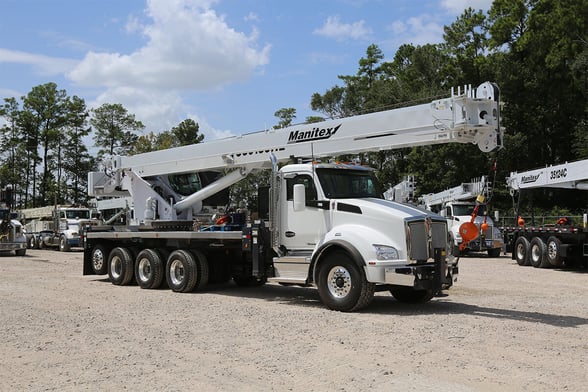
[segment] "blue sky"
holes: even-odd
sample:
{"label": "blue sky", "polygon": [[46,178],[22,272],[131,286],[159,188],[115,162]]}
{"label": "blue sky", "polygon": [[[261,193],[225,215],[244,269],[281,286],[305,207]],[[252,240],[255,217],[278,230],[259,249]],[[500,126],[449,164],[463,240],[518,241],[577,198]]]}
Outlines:
{"label": "blue sky", "polygon": [[442,42],[443,26],[453,23],[466,7],[487,10],[492,0],[311,0],[286,1],[254,0],[0,0],[0,98],[24,96],[36,85],[54,82],[71,96],[76,95],[84,99],[91,109],[106,103],[120,103],[146,125],[146,132],[167,130],[189,117],[198,122],[206,140],[256,131],[273,126],[279,121],[273,115],[279,108],[292,107],[298,112],[295,122],[303,122],[308,115],[320,115],[310,110],[310,97],[315,92],[322,93],[340,82],[337,76],[355,74],[368,46],[374,42],[382,49],[386,60],[391,60],[402,43],[422,44]]}

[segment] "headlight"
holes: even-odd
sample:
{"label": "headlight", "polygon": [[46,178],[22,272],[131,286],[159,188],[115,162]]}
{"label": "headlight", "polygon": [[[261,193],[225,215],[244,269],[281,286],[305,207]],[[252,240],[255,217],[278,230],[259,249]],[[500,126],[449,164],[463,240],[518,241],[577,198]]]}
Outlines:
{"label": "headlight", "polygon": [[379,260],[394,260],[399,259],[399,257],[397,249],[393,247],[373,244],[376,254],[376,258]]}

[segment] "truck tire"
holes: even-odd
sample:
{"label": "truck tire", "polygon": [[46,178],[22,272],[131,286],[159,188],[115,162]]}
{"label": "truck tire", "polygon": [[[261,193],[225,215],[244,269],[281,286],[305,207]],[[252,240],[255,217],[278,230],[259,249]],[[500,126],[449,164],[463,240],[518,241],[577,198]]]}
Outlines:
{"label": "truck tire", "polygon": [[563,258],[559,254],[561,247],[561,240],[554,236],[548,237],[546,245],[547,249],[547,259],[552,266],[559,267],[563,264]]}
{"label": "truck tire", "polygon": [[92,250],[91,257],[92,269],[95,275],[103,275],[108,273],[108,265],[107,261],[108,253],[105,247],[101,245],[96,245]]}
{"label": "truck tire", "polygon": [[165,271],[163,262],[159,253],[151,249],[145,249],[140,251],[136,258],[135,267],[135,278],[138,285],[144,289],[155,289],[160,287],[165,275]]}
{"label": "truck tire", "polygon": [[69,252],[70,250],[70,246],[68,242],[66,237],[63,235],[61,235],[59,241],[59,250],[63,252]]}
{"label": "truck tire", "polygon": [[35,237],[36,236],[32,235],[27,239],[27,245],[28,249],[35,249],[36,247],[36,242]]}
{"label": "truck tire", "polygon": [[530,265],[529,252],[530,254],[530,244],[528,240],[524,237],[520,235],[515,242],[513,250],[517,263],[521,266],[526,266]]}
{"label": "truck tire", "polygon": [[401,287],[390,290],[390,292],[397,301],[410,304],[425,303],[430,301],[434,297],[435,293],[431,289],[423,290],[416,290],[412,287]]}
{"label": "truck tire", "polygon": [[345,252],[341,251],[334,251],[326,256],[324,260],[318,265],[317,285],[319,296],[324,304],[330,309],[338,311],[347,312],[355,311],[363,308],[369,305],[373,298],[375,290],[375,284],[368,282],[363,269]]}
{"label": "truck tire", "polygon": [[127,285],[132,280],[134,271],[133,264],[133,258],[130,252],[126,248],[118,247],[111,250],[108,260],[108,274],[112,283],[116,285]]}
{"label": "truck tire", "polygon": [[547,248],[545,244],[541,238],[537,237],[532,237],[530,244],[530,251],[529,255],[530,261],[532,266],[536,268],[546,268],[550,265],[547,259]]}
{"label": "truck tire", "polygon": [[208,283],[210,275],[210,271],[208,261],[205,255],[201,252],[197,250],[192,250],[191,252],[195,258],[197,270],[197,278],[194,290],[200,290],[204,288]]}
{"label": "truck tire", "polygon": [[197,283],[198,273],[196,262],[193,255],[189,252],[185,250],[175,250],[169,255],[166,266],[166,280],[170,289],[175,292],[189,292],[193,291]]}
{"label": "truck tire", "polygon": [[489,258],[495,258],[500,257],[501,251],[503,249],[499,248],[492,248],[487,250]]}

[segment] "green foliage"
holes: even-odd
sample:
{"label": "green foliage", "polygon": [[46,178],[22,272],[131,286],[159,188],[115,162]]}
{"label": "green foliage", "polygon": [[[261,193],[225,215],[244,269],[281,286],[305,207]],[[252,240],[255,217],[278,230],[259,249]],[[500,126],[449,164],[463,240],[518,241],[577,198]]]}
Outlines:
{"label": "green foliage", "polygon": [[[444,30],[444,43],[420,45],[405,44],[399,47],[391,60],[387,60],[382,50],[375,44],[368,45],[364,56],[358,60],[356,74],[338,76],[339,83],[321,93],[312,93],[310,107],[322,115],[306,117],[307,123],[424,102],[449,94],[450,88],[466,84],[476,85],[487,80],[496,81],[501,88],[502,124],[506,129],[504,149],[486,155],[471,145],[451,144],[409,148],[360,155],[361,161],[376,168],[378,176],[385,186],[394,185],[410,174],[416,177],[418,190],[422,193],[439,191],[483,175],[495,176],[495,206],[503,210],[512,209],[512,200],[503,184],[510,171],[521,171],[546,165],[588,158],[588,3],[584,0],[494,0],[488,14],[469,8]],[[0,186],[11,185],[21,206],[48,204],[58,201],[84,201],[86,173],[94,168],[96,162],[83,140],[93,137],[100,157],[105,154],[133,154],[203,142],[198,124],[188,118],[169,130],[139,134],[145,127],[120,104],[106,104],[88,111],[82,98],[70,97],[52,82],[34,87],[22,98],[5,98],[0,110],[4,123],[0,131]],[[586,200],[570,193],[546,190],[529,199],[528,205],[533,211],[551,209],[555,201],[571,211],[586,205]],[[254,173],[231,190],[243,204],[254,204],[257,187],[267,183],[268,173]],[[296,108],[281,108],[273,114],[279,119],[276,128],[288,127],[296,117]],[[497,171],[490,170],[497,161]]]}
{"label": "green foliage", "polygon": [[320,122],[325,121],[325,118],[320,116],[307,116],[305,120],[305,123],[308,124]]}
{"label": "green foliage", "polygon": [[275,129],[284,128],[289,126],[293,123],[292,122],[296,117],[296,109],[294,108],[284,108],[277,110],[274,114],[274,116],[278,118],[280,120],[278,124],[273,128]]}
{"label": "green foliage", "polygon": [[157,134],[151,132],[146,135],[139,136],[134,143],[130,152],[131,155],[160,150],[200,143],[204,140],[204,135],[199,134],[199,126],[193,119],[186,119],[170,130],[161,132]]}
{"label": "green foliage", "polygon": [[106,154],[115,155],[126,155],[131,152],[134,144],[138,138],[135,132],[142,130],[144,126],[140,121],[136,120],[134,115],[129,113],[121,104],[113,104],[105,103],[98,108],[91,111],[93,115],[90,122],[94,129],[94,137],[95,145],[100,148],[98,152],[98,159]]}

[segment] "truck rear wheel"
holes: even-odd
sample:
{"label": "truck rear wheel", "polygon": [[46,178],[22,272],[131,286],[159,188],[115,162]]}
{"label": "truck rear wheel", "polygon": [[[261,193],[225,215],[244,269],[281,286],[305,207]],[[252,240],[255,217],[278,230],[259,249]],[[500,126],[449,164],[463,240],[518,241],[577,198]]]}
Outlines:
{"label": "truck rear wheel", "polygon": [[195,259],[197,268],[197,274],[198,274],[194,290],[200,290],[204,288],[208,284],[210,273],[208,261],[205,255],[201,252],[197,250],[192,250],[191,254],[192,253]]}
{"label": "truck rear wheel", "polygon": [[320,263],[318,272],[317,285],[318,291],[322,302],[330,309],[339,311],[348,312],[355,311],[365,307],[372,301],[375,290],[375,284],[368,282],[365,276],[363,269],[355,263],[347,253],[340,251],[336,251],[326,256],[327,257]]}
{"label": "truck rear wheel", "polygon": [[547,240],[546,247],[547,245],[547,259],[552,266],[558,267],[563,264],[563,258],[559,254],[561,246],[561,240],[554,236],[550,236]]}
{"label": "truck rear wheel", "polygon": [[92,268],[94,274],[99,275],[105,275],[108,271],[108,265],[107,260],[108,254],[104,246],[100,245],[96,245],[92,250],[91,256]]}
{"label": "truck rear wheel", "polygon": [[165,275],[165,272],[162,260],[159,253],[151,249],[143,249],[137,256],[135,264],[135,278],[139,286],[144,289],[154,289],[159,288]]}
{"label": "truck rear wheel", "polygon": [[127,248],[117,247],[110,252],[108,263],[108,274],[112,283],[116,285],[127,285],[132,279],[134,270],[133,265],[133,257]]}
{"label": "truck rear wheel", "polygon": [[500,257],[501,251],[503,249],[499,248],[492,248],[487,250],[489,258],[495,258]]}
{"label": "truck rear wheel", "polygon": [[529,254],[531,265],[536,268],[546,268],[550,265],[547,259],[547,248],[545,244],[541,238],[537,237],[533,237],[530,243],[530,254]]}
{"label": "truck rear wheel", "polygon": [[208,265],[205,256],[196,250],[195,256],[190,252],[186,250],[174,250],[167,259],[166,278],[168,286],[175,292],[190,292],[197,288],[199,289],[205,286],[208,281]]}
{"label": "truck rear wheel", "polygon": [[517,262],[520,266],[526,266],[530,265],[529,255],[530,251],[530,243],[525,237],[519,236],[515,242],[513,251]]}

